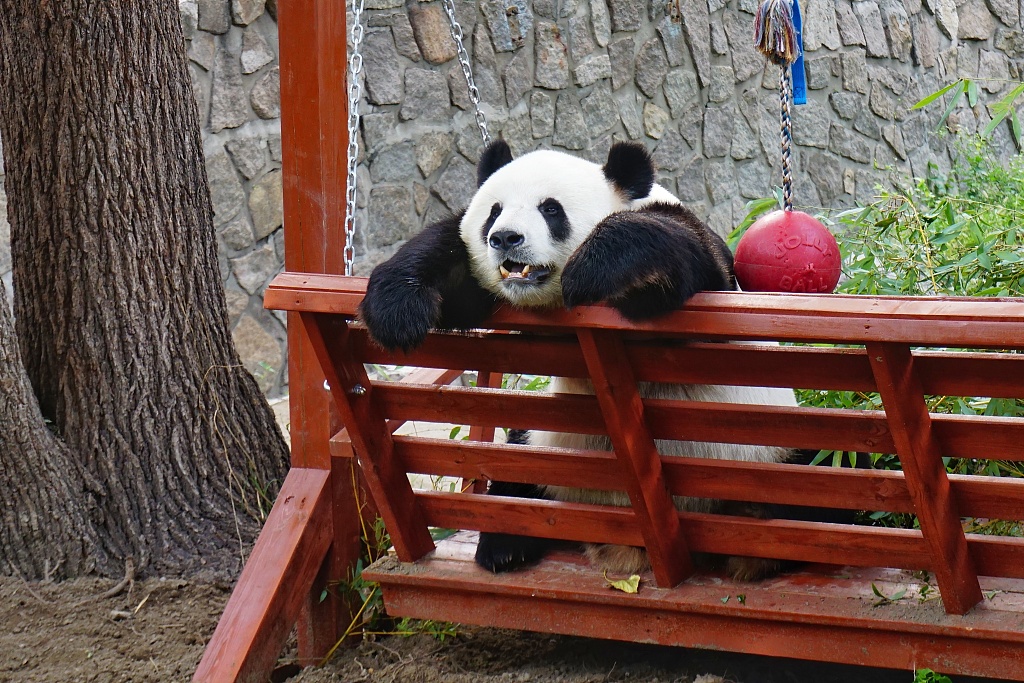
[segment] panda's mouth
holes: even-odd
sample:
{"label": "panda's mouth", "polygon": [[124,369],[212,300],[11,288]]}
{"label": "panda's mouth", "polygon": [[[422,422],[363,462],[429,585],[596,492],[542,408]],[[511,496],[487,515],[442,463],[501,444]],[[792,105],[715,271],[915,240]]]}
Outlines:
{"label": "panda's mouth", "polygon": [[499,267],[499,270],[503,283],[517,285],[533,285],[542,283],[549,277],[552,271],[550,267],[520,263],[509,260],[505,260]]}

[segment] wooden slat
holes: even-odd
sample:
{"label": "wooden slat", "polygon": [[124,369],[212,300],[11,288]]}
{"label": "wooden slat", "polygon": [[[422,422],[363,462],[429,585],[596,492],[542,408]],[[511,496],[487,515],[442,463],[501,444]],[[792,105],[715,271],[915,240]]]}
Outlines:
{"label": "wooden slat", "polygon": [[693,572],[693,566],[673,501],[663,475],[660,456],[645,421],[643,404],[621,340],[617,336],[581,329],[579,340],[610,439],[623,476],[623,487],[629,496],[658,583],[662,586],[673,586]]}
{"label": "wooden slat", "polygon": [[350,426],[349,431],[365,480],[388,530],[397,553],[404,561],[412,561],[433,550],[434,546],[426,525],[414,499],[409,481],[394,459],[392,438],[384,417],[374,400],[375,390],[368,378],[360,360],[353,357],[348,344],[348,327],[343,318],[302,314],[302,320],[331,389],[331,394],[345,424]]}
{"label": "wooden slat", "polygon": [[982,599],[976,571],[969,553],[938,446],[932,435],[931,420],[925,404],[922,387],[914,369],[913,360],[909,347],[890,343],[870,343],[867,349],[901,463],[922,531],[933,559],[932,563],[943,597],[944,605],[949,613],[964,614]]}
{"label": "wooden slat", "polygon": [[327,470],[293,468],[288,474],[261,533],[235,587],[193,678],[194,683],[261,682],[266,680],[286,641],[333,537],[330,488],[332,475]]}

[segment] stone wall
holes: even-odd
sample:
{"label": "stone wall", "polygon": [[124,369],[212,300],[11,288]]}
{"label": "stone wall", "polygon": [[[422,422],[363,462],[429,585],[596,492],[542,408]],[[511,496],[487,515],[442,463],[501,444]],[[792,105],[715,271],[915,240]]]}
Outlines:
{"label": "stone wall", "polygon": [[[538,147],[560,148],[600,161],[613,140],[641,140],[652,150],[661,170],[659,180],[723,234],[743,217],[746,200],[767,195],[779,182],[777,69],[767,65],[751,46],[754,0],[455,0],[492,134],[504,136],[517,155]],[[990,119],[984,103],[1024,76],[1023,0],[807,0],[803,4],[809,104],[793,109],[797,206],[839,208],[869,200],[891,174],[928,175],[930,163],[941,170],[949,166],[948,140],[934,134],[941,107],[911,112],[913,102],[960,76],[984,77],[982,103],[972,109],[962,105],[948,120],[952,129],[974,131]],[[276,0],[179,0],[200,112],[230,318],[241,357],[269,394],[284,391],[285,318],[262,310],[262,290],[283,264]],[[425,224],[463,207],[473,191],[481,141],[440,1],[366,0],[365,71],[356,272],[364,275]],[[10,280],[6,222],[0,219],[0,275]],[[994,140],[1007,155],[1015,152],[1006,125],[998,128]]]}

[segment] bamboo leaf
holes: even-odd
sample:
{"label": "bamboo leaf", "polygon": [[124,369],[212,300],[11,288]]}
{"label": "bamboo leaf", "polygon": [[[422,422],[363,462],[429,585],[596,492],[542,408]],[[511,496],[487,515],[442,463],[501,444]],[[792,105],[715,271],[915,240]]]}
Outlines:
{"label": "bamboo leaf", "polygon": [[912,109],[920,109],[930,104],[941,97],[962,82],[958,80],[927,96],[913,105]]}
{"label": "bamboo leaf", "polygon": [[978,99],[978,93],[979,91],[977,81],[973,80],[967,80],[967,92],[968,102],[971,107],[976,106]]}
{"label": "bamboo leaf", "polygon": [[953,92],[950,102],[938,123],[938,127],[941,128],[957,105],[959,97],[963,94],[966,88],[966,82],[961,79]]}

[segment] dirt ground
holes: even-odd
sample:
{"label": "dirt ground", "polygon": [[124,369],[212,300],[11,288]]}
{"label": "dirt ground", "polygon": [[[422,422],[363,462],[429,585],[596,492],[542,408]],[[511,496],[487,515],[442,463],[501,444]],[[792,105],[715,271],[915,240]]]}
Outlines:
{"label": "dirt ground", "polygon": [[[440,642],[429,635],[378,638],[340,652],[324,669],[308,669],[296,675],[286,653],[274,680],[298,683],[524,683],[610,683],[615,682],[684,683],[912,683],[911,673],[826,665],[713,652],[638,645],[463,626],[455,637]],[[231,590],[226,583],[149,578],[112,597],[103,597],[117,582],[109,580],[83,579],[57,584],[28,584],[16,578],[0,578],[0,682],[25,683],[160,683],[189,681]],[[955,683],[981,683],[981,679],[954,678]]]}

